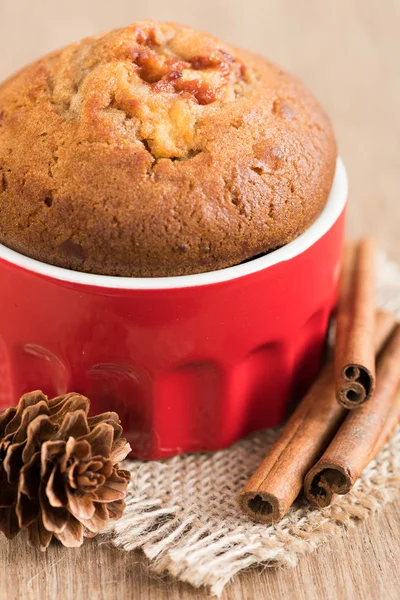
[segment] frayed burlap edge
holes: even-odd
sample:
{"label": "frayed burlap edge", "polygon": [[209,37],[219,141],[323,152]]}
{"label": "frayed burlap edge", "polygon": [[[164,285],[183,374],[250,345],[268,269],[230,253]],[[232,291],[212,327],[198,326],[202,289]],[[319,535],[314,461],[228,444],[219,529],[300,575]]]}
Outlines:
{"label": "frayed burlap edge", "polygon": [[[225,585],[240,571],[256,564],[296,566],[299,556],[311,552],[337,534],[382,508],[400,488],[400,427],[390,442],[367,468],[349,494],[338,498],[333,505],[322,510],[312,508],[300,498],[281,522],[269,527],[254,523],[239,513],[236,504],[236,495],[255,468],[276,436],[276,430],[257,433],[227,449],[216,453],[178,456],[167,460],[144,463],[139,461],[126,461],[123,466],[132,472],[126,510],[121,520],[112,525],[107,533],[115,545],[127,550],[142,549],[149,560],[149,568],[156,573],[168,573],[174,577],[198,587],[207,586],[213,595],[220,595]],[[395,311],[400,319],[400,268],[380,255],[379,262],[379,306]]]}

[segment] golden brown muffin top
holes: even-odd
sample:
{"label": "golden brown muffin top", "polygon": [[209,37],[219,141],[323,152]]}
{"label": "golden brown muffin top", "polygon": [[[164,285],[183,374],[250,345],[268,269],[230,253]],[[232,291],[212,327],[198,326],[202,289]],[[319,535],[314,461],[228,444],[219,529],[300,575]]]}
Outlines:
{"label": "golden brown muffin top", "polygon": [[[211,37],[189,29],[170,24],[140,23],[127,28],[86,40],[65,50],[53,78],[53,102],[65,111],[66,118],[73,118],[91,124],[104,121],[113,123],[117,132],[144,143],[154,157],[185,157],[200,146],[200,140],[196,138],[196,125],[198,118],[207,114],[205,107],[216,102],[220,105],[234,100],[244,93],[249,82],[244,64],[233,56]],[[118,131],[122,124],[127,131]]]}
{"label": "golden brown muffin top", "polygon": [[313,223],[327,200],[334,172],[336,148],[330,124],[321,108],[296,80],[262,58],[233,48],[206,34],[174,24],[148,21],[87,39],[44,57],[0,85],[0,242],[34,258],[68,268],[112,275],[142,276],[175,275],[212,270],[228,266],[287,243]]}

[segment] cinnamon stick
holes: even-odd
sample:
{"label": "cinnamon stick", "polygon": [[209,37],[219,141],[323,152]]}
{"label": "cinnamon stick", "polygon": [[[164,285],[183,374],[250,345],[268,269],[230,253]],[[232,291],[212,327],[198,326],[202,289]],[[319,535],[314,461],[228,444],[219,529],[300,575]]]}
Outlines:
{"label": "cinnamon stick", "polygon": [[[347,412],[337,402],[335,397],[333,361],[329,361],[323,368],[319,376],[287,422],[281,433],[256,471],[243,488],[238,497],[238,503],[241,510],[255,521],[267,524],[282,519],[291,506],[301,490],[305,474],[325,450]],[[381,348],[394,326],[394,317],[388,313],[377,313],[375,348]]]}
{"label": "cinnamon stick", "polygon": [[375,245],[371,239],[365,239],[358,243],[348,243],[345,249],[340,284],[336,323],[335,366],[335,378],[337,401],[347,409],[355,409],[371,398],[375,385],[375,359],[373,345],[375,305]]}
{"label": "cinnamon stick", "polygon": [[348,493],[363,470],[372,459],[379,451],[390,436],[399,419],[400,396],[397,392],[400,382],[400,325],[397,325],[389,341],[379,358],[377,372],[377,384],[373,398],[356,411],[350,411],[335,436],[318,462],[306,475],[304,483],[305,496],[314,504],[323,507],[328,506],[337,494],[344,494]]}

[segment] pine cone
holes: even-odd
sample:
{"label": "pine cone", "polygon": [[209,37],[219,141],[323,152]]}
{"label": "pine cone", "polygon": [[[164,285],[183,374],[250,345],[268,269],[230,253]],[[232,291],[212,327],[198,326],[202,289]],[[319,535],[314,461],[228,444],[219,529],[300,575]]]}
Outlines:
{"label": "pine cone", "polygon": [[78,394],[72,393],[49,400],[41,391],[35,391],[22,396],[16,408],[10,408],[0,414],[0,530],[9,538],[13,538],[22,528],[28,531],[28,544],[45,551],[53,536],[69,547],[76,547],[81,545],[85,537],[92,537],[103,530],[109,519],[120,519],[125,507],[125,497],[130,476],[130,472],[118,469],[118,462],[124,459],[131,448],[125,439],[121,438],[122,430],[117,413],[110,412],[91,417],[87,416],[90,404],[88,399]]}

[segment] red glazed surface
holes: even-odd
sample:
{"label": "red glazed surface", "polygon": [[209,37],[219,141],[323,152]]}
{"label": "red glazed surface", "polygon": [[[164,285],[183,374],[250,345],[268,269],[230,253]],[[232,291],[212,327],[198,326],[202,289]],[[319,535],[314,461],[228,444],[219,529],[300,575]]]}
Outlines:
{"label": "red glazed surface", "polygon": [[[51,396],[77,390],[92,400],[92,413],[115,409],[119,414],[134,455],[144,459],[154,459],[184,452],[222,448],[252,431],[277,425],[283,420],[290,404],[303,393],[315,377],[320,365],[328,321],[335,303],[344,226],[346,183],[342,181],[329,203],[331,212],[312,226],[315,240],[306,248],[311,238],[300,239],[268,256],[220,272],[163,280],[129,280],[86,275],[46,266],[7,250],[0,254],[0,408],[15,404],[22,393],[39,388]],[[285,260],[288,252],[295,243],[294,256]],[[271,265],[276,256],[284,258]]]}

